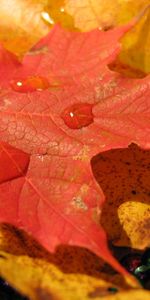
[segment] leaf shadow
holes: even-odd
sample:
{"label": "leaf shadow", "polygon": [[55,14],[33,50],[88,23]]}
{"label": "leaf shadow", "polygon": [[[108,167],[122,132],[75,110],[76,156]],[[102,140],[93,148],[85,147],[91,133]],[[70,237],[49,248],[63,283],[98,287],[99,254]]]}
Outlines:
{"label": "leaf shadow", "polygon": [[[136,144],[131,144],[128,148],[122,149],[117,149],[104,152],[99,154],[93,158],[91,163],[94,176],[100,186],[105,194],[106,200],[103,206],[100,222],[108,236],[108,240],[113,243],[111,244],[128,247],[131,247],[131,241],[120,222],[118,211],[119,207],[124,203],[137,202],[150,204],[150,188],[149,184],[150,180],[150,151],[141,149]],[[149,223],[148,220],[145,220],[145,225],[142,219],[137,226],[136,230],[140,233],[139,234],[142,238],[143,230],[144,226]],[[130,220],[130,216],[126,216],[126,222],[130,223],[133,220]]]}
{"label": "leaf shadow", "polygon": [[82,275],[86,275],[98,279],[106,281],[110,287],[115,285],[120,286],[125,289],[129,289],[130,287],[122,276],[117,273],[111,266],[106,263],[100,258],[88,250],[84,248],[74,246],[70,246],[62,245],[58,247],[54,253],[50,253],[44,248],[35,240],[25,232],[11,225],[7,224],[1,224],[0,229],[0,260],[9,260],[9,256],[10,254],[17,257],[21,260],[22,257],[29,257],[35,264],[41,268],[43,264],[43,270],[47,271],[51,269],[51,265],[55,265],[63,274]]}
{"label": "leaf shadow", "polygon": [[[12,254],[18,256],[26,255],[33,258],[43,259],[48,262],[56,265],[65,273],[85,273],[90,275],[94,272],[96,277],[98,276],[104,263],[99,257],[92,253],[88,250],[80,247],[72,246],[61,245],[56,249],[55,253],[50,253],[38,243],[35,239],[30,236],[25,232],[11,225],[7,224],[1,224],[0,229],[2,243],[1,241],[0,246],[0,251]],[[0,256],[5,259],[5,254]]]}

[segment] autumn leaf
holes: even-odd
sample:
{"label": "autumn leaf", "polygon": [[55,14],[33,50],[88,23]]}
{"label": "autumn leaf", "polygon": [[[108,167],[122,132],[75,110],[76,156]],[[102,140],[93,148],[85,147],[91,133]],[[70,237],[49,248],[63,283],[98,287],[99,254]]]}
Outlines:
{"label": "autumn leaf", "polygon": [[110,0],[82,0],[84,1],[78,0],[77,1],[71,0],[65,0],[65,5],[64,7],[67,13],[68,13],[74,18],[75,26],[82,31],[89,31],[92,29],[99,28],[103,30],[106,30],[113,27],[127,23],[129,21],[145,8],[149,4],[149,0],[140,0],[136,1],[132,0],[118,0],[114,1]]}
{"label": "autumn leaf", "polygon": [[[21,65],[7,52],[2,49],[2,53],[7,59],[1,61],[1,87],[0,110],[1,121],[0,126],[0,138],[2,142],[6,142],[13,147],[30,155],[30,161],[25,174],[15,179],[2,183],[0,187],[1,200],[0,205],[0,222],[8,222],[25,230],[38,240],[48,251],[54,251],[59,244],[64,244],[82,246],[87,248],[107,261],[119,271],[126,275],[126,272],[112,256],[108,250],[104,231],[99,224],[101,208],[105,198],[93,175],[90,162],[92,157],[100,152],[117,147],[126,147],[133,141],[145,148],[149,148],[150,144],[149,137],[150,126],[149,119],[149,112],[150,76],[140,79],[130,79],[109,70],[107,66],[118,54],[120,47],[118,40],[134,23],[105,32],[97,30],[87,33],[70,33],[57,26],[25,56]],[[15,210],[12,215],[5,212],[15,204]]]}
{"label": "autumn leaf", "polygon": [[[1,142],[0,143],[0,162],[1,160],[2,164],[0,164],[0,183],[13,179],[24,174],[24,172],[28,166],[29,160],[29,155],[19,150],[17,150],[5,143]],[[17,165],[16,163],[17,160]],[[9,173],[8,171],[9,169]]]}
{"label": "autumn leaf", "polygon": [[0,40],[5,47],[10,51],[17,55],[21,58],[41,37],[45,36],[54,25],[58,23],[70,30],[70,29],[75,30],[73,17],[64,11],[64,0],[50,0],[52,1],[46,0],[8,0],[10,1],[1,0],[0,7]]}
{"label": "autumn leaf", "polygon": [[[103,30],[107,30],[118,25],[126,23],[136,16],[149,4],[149,0],[140,0],[136,1],[132,0],[118,0],[114,1],[110,0],[91,0],[93,1],[85,0],[78,0],[74,1],[70,0],[39,0],[38,2],[34,0],[8,0],[10,1],[1,0],[0,19],[0,40],[7,49],[21,57],[27,51],[56,24],[61,24],[61,26],[70,30],[78,31],[76,30],[87,31],[98,27]],[[119,70],[128,75],[137,76],[139,71],[146,73],[150,73],[150,62],[149,49],[150,45],[149,30],[149,15],[147,12],[138,24],[122,41],[123,46],[119,58],[115,64],[115,69]],[[139,76],[143,75],[139,72]]]}
{"label": "autumn leaf", "polygon": [[8,0],[10,1],[1,0],[0,7],[0,39],[3,43],[6,48],[14,53],[18,54],[20,56],[27,51],[43,36],[48,33],[49,27],[44,21],[41,16],[41,14],[48,0],[41,0],[37,1],[33,0]]}
{"label": "autumn leaf", "polygon": [[121,275],[117,274],[111,269],[104,273],[104,262],[96,256],[85,249],[77,247],[60,246],[54,254],[49,253],[37,243],[23,232],[11,226],[5,225],[0,227],[0,275],[7,280],[8,283],[23,294],[29,297],[33,300],[40,300],[45,298],[50,299],[61,299],[80,300],[81,298],[86,300],[103,298],[104,300],[109,298],[113,300],[118,299],[126,299],[127,295],[131,295],[138,299],[138,295],[148,297],[149,292],[142,290],[134,290],[131,286],[126,284]]}
{"label": "autumn leaf", "polygon": [[122,39],[122,50],[119,57],[119,60],[132,67],[132,68],[140,70],[146,73],[150,73],[150,56],[149,52],[150,46],[150,32],[149,28],[150,18],[150,8],[140,21],[131,32],[126,35],[127,36]]}
{"label": "autumn leaf", "polygon": [[[88,31],[97,27],[103,30],[108,30],[121,24],[124,24],[129,21],[134,17],[138,15],[146,6],[150,4],[149,0],[118,0],[114,1],[110,0],[86,0],[82,1],[66,0],[65,3],[65,11],[73,17],[75,26],[82,31]],[[146,73],[150,73],[150,57],[149,53],[150,43],[150,32],[149,28],[150,16],[149,10],[134,29],[127,34],[125,38],[122,39],[122,50],[120,54],[119,59],[117,62],[117,68],[121,70],[122,63],[124,68],[128,68],[125,66],[127,65],[136,70],[140,70]],[[129,73],[130,69],[125,72]]]}
{"label": "autumn leaf", "polygon": [[118,246],[131,247],[134,249],[138,249],[143,250],[150,245],[149,223],[150,221],[149,215],[150,203],[149,184],[150,180],[150,172],[149,168],[150,162],[150,152],[146,150],[143,150],[133,144],[125,149],[115,149],[101,153],[92,159],[92,165],[94,176],[101,187],[106,197],[106,199],[101,216],[101,223],[107,234],[109,240],[114,244]]}
{"label": "autumn leaf", "polygon": [[[149,231],[150,217],[150,204],[141,203],[133,202],[135,201],[130,201],[123,204],[121,205],[118,210],[118,215],[120,220],[120,224],[126,229],[126,232],[132,242],[131,247],[138,249],[138,248],[142,250],[149,246],[150,244],[150,235]],[[130,221],[128,221],[127,217],[127,213],[130,217]],[[120,242],[120,240],[118,244],[119,246]],[[122,238],[121,236],[120,239]]]}

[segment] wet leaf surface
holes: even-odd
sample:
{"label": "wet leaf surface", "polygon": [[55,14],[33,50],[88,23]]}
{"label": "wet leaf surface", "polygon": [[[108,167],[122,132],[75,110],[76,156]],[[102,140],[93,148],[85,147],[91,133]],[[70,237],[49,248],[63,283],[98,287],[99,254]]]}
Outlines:
{"label": "wet leaf surface", "polygon": [[[106,65],[119,53],[119,47],[118,39],[134,25],[134,23],[104,33],[98,30],[87,33],[69,33],[57,26],[24,57],[23,62],[19,64],[16,58],[2,48],[1,52],[6,61],[1,60],[1,93],[0,114],[1,118],[0,131],[0,139],[30,155],[30,161],[25,175],[21,173],[19,178],[2,183],[0,188],[1,200],[0,222],[7,222],[24,229],[31,234],[45,247],[50,251],[54,251],[56,246],[61,243],[86,247],[109,262],[119,271],[126,274],[125,270],[119,265],[108,250],[105,233],[99,223],[99,217],[104,199],[104,196],[92,173],[90,161],[93,155],[108,149],[127,146],[133,140],[145,148],[149,148],[148,134],[149,130],[149,103],[147,98],[150,92],[149,76],[141,79],[132,79],[125,78],[109,70]],[[13,214],[9,213],[8,207],[14,207]],[[112,41],[112,32],[115,37]],[[17,158],[14,163],[18,165]]]}
{"label": "wet leaf surface", "polygon": [[[149,77],[145,75],[150,71],[149,40],[149,26],[150,14],[148,8],[138,23],[122,40],[122,51],[118,57],[120,46],[117,40],[134,25],[115,29],[118,25],[126,23],[141,12],[150,1],[145,0],[133,1],[96,1],[60,0],[56,1],[12,0],[2,1],[0,11],[0,39],[6,48],[20,57],[28,50],[22,65],[13,54],[1,47],[0,52],[1,63],[0,76],[1,83],[0,96],[0,113],[1,117],[0,136],[2,140],[0,144],[0,183],[1,198],[0,207],[1,221],[12,223],[18,227],[3,224],[0,228],[0,275],[7,280],[0,279],[0,300],[26,300],[25,295],[32,300],[81,300],[99,299],[128,300],[131,296],[134,300],[149,299],[149,292],[139,288],[139,283],[129,276],[126,281],[99,258],[86,249],[62,244],[85,246],[108,261],[118,270],[126,274],[117,262],[118,260],[128,272],[135,275],[146,290],[150,287],[149,274],[150,276],[149,249],[144,251],[150,242],[149,230],[150,194],[149,151],[140,149],[135,144],[126,149],[108,150],[114,148],[127,147],[132,141],[149,150]],[[67,215],[77,226],[77,231],[83,230],[82,234],[72,237],[76,230],[70,233],[67,226],[62,223],[63,202],[69,190],[73,210],[70,210],[70,202],[66,201]],[[75,31],[85,31],[99,27],[99,30],[83,34],[64,31],[58,26],[53,27],[57,22],[68,30]],[[52,255],[24,232],[16,227],[25,229],[49,250],[56,250]],[[61,222],[57,222],[49,210],[49,204],[54,209],[58,201],[57,215],[61,214]],[[109,238],[110,246],[117,260],[113,258],[107,248],[105,235],[100,223],[102,224]],[[34,43],[51,30],[50,34],[31,49]],[[136,252],[130,248],[111,247],[111,241],[115,245],[135,248],[141,250]],[[55,203],[53,203],[47,185],[55,194]],[[85,232],[93,238],[92,242],[84,239]],[[73,172],[66,172],[70,165]],[[81,189],[74,187],[81,184]],[[104,193],[107,200],[104,204]],[[54,110],[57,102],[58,109]],[[62,201],[57,195],[61,194]],[[131,289],[134,284],[136,290]],[[93,241],[97,243],[96,249]],[[53,126],[49,126],[52,120]],[[37,139],[34,139],[35,131]],[[75,197],[71,190],[75,191]],[[104,208],[101,212],[102,204]]]}

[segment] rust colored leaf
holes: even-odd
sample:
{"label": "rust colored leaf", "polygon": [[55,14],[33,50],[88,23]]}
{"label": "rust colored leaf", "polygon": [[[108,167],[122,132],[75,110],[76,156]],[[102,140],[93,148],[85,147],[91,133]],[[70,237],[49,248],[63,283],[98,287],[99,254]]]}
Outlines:
{"label": "rust colored leaf", "polygon": [[116,245],[130,247],[137,249],[143,249],[150,246],[150,236],[149,232],[150,220],[150,190],[149,186],[150,178],[150,152],[139,148],[135,145],[131,145],[128,149],[118,149],[105,152],[99,155],[92,160],[93,172],[103,191],[106,196],[106,201],[103,207],[101,218],[101,222],[107,233],[109,239]]}

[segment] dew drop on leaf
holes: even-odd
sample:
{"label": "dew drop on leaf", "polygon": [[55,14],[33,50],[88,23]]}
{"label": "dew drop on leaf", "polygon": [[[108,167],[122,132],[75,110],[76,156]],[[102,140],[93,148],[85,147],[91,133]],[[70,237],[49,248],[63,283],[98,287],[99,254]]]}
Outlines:
{"label": "dew drop on leaf", "polygon": [[60,24],[62,27],[72,31],[77,31],[76,27],[75,26],[75,22],[73,16],[72,16],[67,12],[66,5],[64,0],[52,0],[50,1],[44,1],[46,2],[43,8],[43,12],[42,10],[40,14],[42,20],[51,28],[52,27],[56,24]]}
{"label": "dew drop on leaf", "polygon": [[41,16],[44,20],[45,21],[47,22],[51,25],[55,24],[55,22],[48,12],[44,11],[41,13]]}
{"label": "dew drop on leaf", "polygon": [[23,93],[39,91],[45,90],[45,89],[49,88],[50,85],[48,81],[45,77],[39,76],[33,76],[25,78],[22,79],[12,80],[10,83],[12,89],[17,92]]}
{"label": "dew drop on leaf", "polygon": [[84,127],[89,126],[92,122],[93,124],[93,116],[92,109],[93,105],[88,103],[76,103],[78,104],[74,104],[68,107],[62,112],[61,116],[64,122],[69,128],[74,129],[80,129]]}
{"label": "dew drop on leaf", "polygon": [[65,12],[65,8],[63,6],[61,7],[60,8],[60,12],[63,12],[61,13]]}

